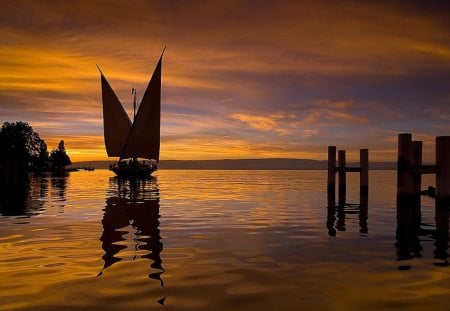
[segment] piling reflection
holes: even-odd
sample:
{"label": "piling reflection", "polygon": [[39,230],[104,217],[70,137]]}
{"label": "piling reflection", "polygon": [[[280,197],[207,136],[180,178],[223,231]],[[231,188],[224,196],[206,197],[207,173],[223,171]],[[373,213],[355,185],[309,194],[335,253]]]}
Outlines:
{"label": "piling reflection", "polygon": [[326,224],[329,236],[336,236],[338,231],[346,231],[346,219],[347,215],[358,215],[359,229],[360,234],[365,235],[368,233],[368,195],[361,195],[359,204],[355,204],[347,203],[340,198],[338,204],[335,203],[335,199],[334,195],[329,194],[328,198],[327,215],[327,219]]}
{"label": "piling reflection", "polygon": [[397,219],[396,240],[397,260],[404,260],[411,259],[415,257],[422,257],[421,253],[422,249],[420,242],[421,226],[421,218],[420,201],[418,204],[413,200],[399,200],[397,202]]}
{"label": "piling reflection", "polygon": [[[121,252],[128,247],[121,242],[126,240],[125,235],[131,232],[133,233],[134,250],[135,254],[132,260],[140,258],[147,259],[151,261],[152,272],[148,274],[148,277],[158,281],[163,288],[163,281],[161,276],[164,271],[162,264],[161,255],[163,248],[159,227],[159,193],[156,178],[148,180],[127,180],[112,178],[110,180],[110,190],[112,190],[112,195],[107,198],[102,221],[103,228],[103,232],[100,238],[104,252],[103,259],[104,265],[99,275],[101,275],[105,269],[122,260]],[[157,302],[163,303],[163,300]]]}
{"label": "piling reflection", "polygon": [[[420,198],[401,198],[397,200],[397,214],[396,245],[397,260],[401,261],[424,257],[422,254],[423,249],[421,242],[421,238],[433,239],[435,248],[433,252],[434,258],[442,261],[433,263],[437,266],[448,266],[449,220],[449,211],[447,206],[441,206],[436,203],[435,212],[435,228],[426,225],[422,223]],[[412,265],[400,265],[399,270],[406,270],[411,269]]]}
{"label": "piling reflection", "polygon": [[434,258],[437,259],[443,260],[443,262],[434,263],[437,265],[441,265],[448,266],[448,260],[449,256],[448,251],[449,245],[448,247],[449,237],[449,212],[448,207],[442,206],[437,205],[435,209],[435,223],[436,221],[435,243]]}

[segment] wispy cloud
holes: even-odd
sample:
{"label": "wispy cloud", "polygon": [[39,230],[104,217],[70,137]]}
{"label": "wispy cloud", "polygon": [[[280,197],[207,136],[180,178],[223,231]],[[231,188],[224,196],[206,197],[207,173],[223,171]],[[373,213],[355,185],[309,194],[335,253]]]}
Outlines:
{"label": "wispy cloud", "polygon": [[259,116],[255,116],[243,114],[234,114],[230,116],[232,118],[243,122],[246,123],[252,127],[259,130],[268,131],[272,130],[278,126],[277,122],[276,121],[273,117]]}
{"label": "wispy cloud", "polygon": [[329,109],[322,109],[309,112],[306,117],[298,122],[299,125],[330,125],[343,124],[341,123],[352,125],[369,123],[370,121],[368,118],[360,117],[347,113],[336,111]]}

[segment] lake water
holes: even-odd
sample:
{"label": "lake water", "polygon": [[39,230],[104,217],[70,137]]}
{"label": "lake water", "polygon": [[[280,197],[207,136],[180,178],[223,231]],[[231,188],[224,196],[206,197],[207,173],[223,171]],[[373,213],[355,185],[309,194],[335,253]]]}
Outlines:
{"label": "lake water", "polygon": [[[448,245],[448,212],[440,212],[435,220],[434,199],[422,197],[421,231],[397,235],[396,178],[396,171],[370,171],[368,204],[359,205],[359,174],[348,174],[347,205],[343,208],[327,207],[326,184],[327,171],[200,171],[160,170],[152,180],[134,183],[117,181],[107,169],[92,172],[74,172],[66,177],[33,177],[19,200],[2,199],[0,222],[0,310],[295,310],[300,309],[323,310],[366,310],[417,309],[449,310],[448,299],[450,295],[450,268],[446,265]],[[434,184],[431,176],[425,175],[422,187]]]}

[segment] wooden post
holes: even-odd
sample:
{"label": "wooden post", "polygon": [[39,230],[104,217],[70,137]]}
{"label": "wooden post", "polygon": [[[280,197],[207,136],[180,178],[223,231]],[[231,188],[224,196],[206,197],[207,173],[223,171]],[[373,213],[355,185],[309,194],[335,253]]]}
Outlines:
{"label": "wooden post", "polygon": [[447,261],[448,259],[448,252],[449,230],[449,217],[448,208],[442,208],[436,205],[435,210],[435,221],[436,227],[435,238],[436,240],[434,244],[435,245],[434,256],[437,259],[441,259],[445,261],[442,263],[435,263],[435,265],[448,265]]}
{"label": "wooden post", "polygon": [[335,184],[336,164],[336,146],[328,146],[328,174],[327,191],[329,198],[331,195],[334,201],[335,193]]}
{"label": "wooden post", "polygon": [[345,150],[338,150],[338,180],[339,204],[345,204],[346,200],[346,161]]}
{"label": "wooden post", "polygon": [[368,149],[360,149],[360,196],[367,196],[368,192],[369,176],[368,172],[369,168]]}
{"label": "wooden post", "polygon": [[410,196],[412,193],[411,163],[412,151],[412,135],[408,133],[398,134],[398,151],[397,174],[397,194],[398,198],[402,198]]}
{"label": "wooden post", "polygon": [[421,141],[411,141],[411,166],[409,170],[410,179],[411,183],[411,195],[407,196],[406,204],[408,204],[409,208],[412,209],[413,221],[414,235],[418,237],[420,233],[421,215],[421,173],[413,173],[413,167],[420,167],[422,164],[422,148],[423,146]]}
{"label": "wooden post", "polygon": [[[422,148],[423,146],[422,141],[412,141],[412,154],[411,165],[414,167],[420,167],[422,164]],[[412,192],[414,196],[414,199],[418,199],[420,204],[421,182],[421,173],[415,173],[410,177],[412,178],[411,183],[412,181]]]}
{"label": "wooden post", "polygon": [[450,205],[450,136],[440,136],[436,138],[436,201],[437,205],[442,206],[446,206]]}

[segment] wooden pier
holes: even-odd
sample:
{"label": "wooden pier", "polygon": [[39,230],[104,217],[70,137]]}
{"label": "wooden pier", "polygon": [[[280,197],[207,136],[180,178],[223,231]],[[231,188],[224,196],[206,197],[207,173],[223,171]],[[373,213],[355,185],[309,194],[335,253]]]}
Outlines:
{"label": "wooden pier", "polygon": [[345,204],[346,198],[346,172],[356,172],[360,173],[360,198],[367,196],[369,179],[368,169],[369,157],[368,149],[360,149],[360,167],[348,167],[346,163],[346,150],[338,150],[338,166],[336,166],[336,146],[328,146],[328,175],[327,190],[329,202],[335,201],[335,192],[336,184],[335,186],[336,172],[338,175],[338,183],[339,203]]}
{"label": "wooden pier", "polygon": [[[397,219],[396,242],[398,260],[411,259],[415,257],[421,257],[420,235],[432,236],[436,240],[434,244],[436,248],[434,252],[434,258],[444,260],[433,264],[448,266],[448,260],[449,222],[448,213],[450,205],[450,136],[442,136],[436,137],[436,165],[423,165],[422,160],[422,153],[423,143],[420,141],[413,141],[410,133],[398,134],[397,190]],[[435,174],[436,178],[435,199],[435,229],[423,228],[421,217],[421,188],[422,174]],[[410,265],[399,266],[399,269],[410,269]]]}
{"label": "wooden pier", "polygon": [[436,205],[450,207],[450,136],[440,136],[436,137],[436,165],[422,165],[422,149],[423,145],[421,141],[413,141],[411,133],[403,133],[398,135],[398,151],[397,174],[397,200],[420,200],[421,188],[421,174],[435,174],[436,178]]}
{"label": "wooden pier", "polygon": [[[346,150],[337,150],[337,162],[336,159],[336,146],[328,146],[328,171],[327,194],[328,199],[327,226],[329,236],[335,236],[338,231],[346,231],[345,220],[347,214],[354,214],[358,213],[359,217],[360,233],[364,235],[368,233],[368,227],[367,223],[368,213],[368,182],[369,178],[368,169],[368,164],[369,158],[368,153],[368,149],[360,149],[360,166],[356,167],[347,166],[346,159]],[[346,203],[347,179],[345,174],[349,172],[356,172],[360,173],[360,200],[359,204]],[[338,205],[336,205],[335,189],[336,187],[336,174],[338,174]],[[338,165],[336,167],[336,161]]]}

